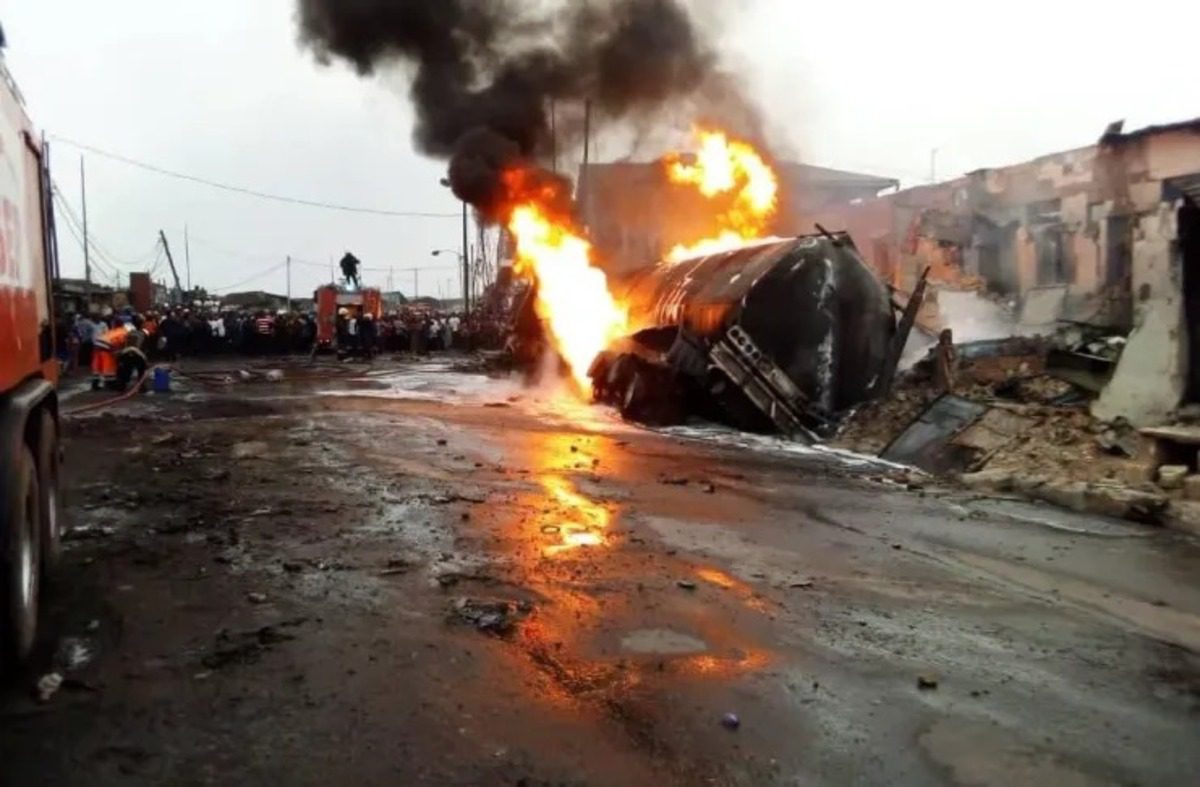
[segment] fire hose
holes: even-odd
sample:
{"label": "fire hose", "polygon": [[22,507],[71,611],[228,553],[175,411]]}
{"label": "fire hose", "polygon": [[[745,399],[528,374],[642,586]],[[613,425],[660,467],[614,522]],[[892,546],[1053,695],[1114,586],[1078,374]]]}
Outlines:
{"label": "fire hose", "polygon": [[[139,393],[154,368],[167,368],[179,376],[193,381],[208,388],[222,388],[227,384],[225,380],[217,381],[206,379],[217,375],[226,376],[243,371],[239,369],[229,370],[206,370],[201,373],[188,373],[174,366],[160,364],[146,370],[129,390],[110,398],[82,406],[62,413],[62,417],[69,417],[101,409],[127,400]],[[344,369],[343,373],[304,376],[303,380],[323,380],[344,379],[350,374],[364,374],[371,371],[373,364],[368,364],[365,370],[353,369]]]}
{"label": "fire hose", "polygon": [[[155,368],[165,368],[177,375],[211,389],[224,388],[230,381],[231,375],[243,373],[244,369],[207,369],[197,372],[188,372],[174,365],[158,364],[153,367],[148,367],[130,389],[116,396],[63,412],[64,418],[101,409],[128,400],[141,391],[142,387]],[[314,375],[303,375],[304,381],[345,379],[350,376],[371,374],[374,363],[367,363],[364,368],[350,368],[328,364],[310,364],[304,368],[321,368],[336,369],[338,372]],[[215,377],[222,378],[218,380],[211,379]]]}
{"label": "fire hose", "polygon": [[113,397],[101,401],[95,402],[61,413],[62,417],[70,417],[110,406],[126,400],[141,392],[142,387],[152,370],[148,367],[142,374],[135,384],[126,391]]}

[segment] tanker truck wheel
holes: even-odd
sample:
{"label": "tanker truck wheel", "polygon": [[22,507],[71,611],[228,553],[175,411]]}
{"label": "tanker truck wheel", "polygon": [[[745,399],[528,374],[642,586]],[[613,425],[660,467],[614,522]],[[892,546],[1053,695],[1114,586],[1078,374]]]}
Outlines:
{"label": "tanker truck wheel", "polygon": [[48,574],[56,568],[61,556],[62,511],[60,500],[60,452],[57,421],[49,410],[43,408],[37,456],[40,493],[40,512],[41,516],[40,543],[41,562],[44,574]]}
{"label": "tanker truck wheel", "polygon": [[643,372],[635,366],[625,384],[620,405],[620,411],[623,418],[633,421],[641,421],[644,412],[647,395],[647,387]]}
{"label": "tanker truck wheel", "polygon": [[40,530],[41,526],[40,499],[36,459],[28,446],[23,444],[16,459],[4,474],[0,489],[0,524],[6,529],[1,535],[3,542],[3,554],[0,560],[0,657],[6,668],[21,663],[30,655],[36,637],[40,583]]}

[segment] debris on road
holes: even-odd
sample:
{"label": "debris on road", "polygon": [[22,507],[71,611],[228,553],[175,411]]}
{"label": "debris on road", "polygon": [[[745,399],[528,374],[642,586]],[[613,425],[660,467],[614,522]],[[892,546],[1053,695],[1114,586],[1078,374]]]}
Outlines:
{"label": "debris on road", "polygon": [[938,688],[939,684],[939,680],[934,676],[927,674],[923,674],[917,677],[917,685],[920,690],[934,690]]}
{"label": "debris on road", "polygon": [[257,458],[261,457],[268,452],[269,448],[268,443],[261,441],[249,441],[237,443],[231,448],[231,455],[233,459],[244,459]]}
{"label": "debris on road", "polygon": [[62,686],[64,681],[63,675],[58,672],[51,672],[40,677],[35,687],[37,700],[41,703],[47,703],[59,690]]}
{"label": "debris on road", "polygon": [[739,729],[741,724],[739,716],[734,713],[731,712],[723,714],[719,723],[725,728],[732,731]]}
{"label": "debris on road", "polygon": [[682,589],[690,591],[693,591],[697,589],[697,584],[691,580],[681,579],[676,582],[677,586]]}
{"label": "debris on road", "polygon": [[253,604],[259,605],[267,603],[268,599],[266,594],[259,592],[251,592],[247,594],[247,600]]}
{"label": "debris on road", "polygon": [[503,600],[462,597],[455,600],[450,611],[450,618],[473,626],[478,630],[496,636],[504,636],[511,633],[517,622],[532,610],[532,606],[526,602],[514,602]]}
{"label": "debris on road", "polygon": [[206,668],[215,670],[234,664],[247,664],[255,662],[267,651],[278,644],[295,639],[295,635],[287,633],[283,629],[296,627],[307,621],[304,617],[263,626],[248,631],[234,632],[224,629],[217,633],[212,650],[201,658],[201,662]]}

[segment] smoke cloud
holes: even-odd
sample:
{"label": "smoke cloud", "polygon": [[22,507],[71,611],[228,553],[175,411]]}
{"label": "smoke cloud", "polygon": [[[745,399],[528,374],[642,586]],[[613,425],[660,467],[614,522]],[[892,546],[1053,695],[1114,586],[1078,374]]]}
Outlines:
{"label": "smoke cloud", "polygon": [[[411,69],[410,97],[418,113],[414,140],[423,152],[450,160],[449,177],[454,193],[494,220],[508,198],[503,171],[548,153],[552,142],[549,113],[552,102],[590,102],[597,116],[612,120],[642,117],[697,89],[714,69],[716,56],[682,0],[333,0],[298,0],[300,39],[322,63],[345,60],[364,76],[395,65]],[[568,144],[560,127],[558,145]]]}

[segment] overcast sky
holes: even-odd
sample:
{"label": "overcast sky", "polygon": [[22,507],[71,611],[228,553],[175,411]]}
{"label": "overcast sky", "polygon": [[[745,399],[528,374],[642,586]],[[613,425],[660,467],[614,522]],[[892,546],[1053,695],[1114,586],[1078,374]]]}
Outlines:
{"label": "overcast sky", "polygon": [[[450,218],[386,217],[276,203],[164,177],[86,152],[90,232],[123,271],[145,269],[160,228],[165,230],[182,268],[184,224],[189,227],[192,281],[210,288],[285,290],[284,257],[293,255],[292,292],[298,297],[329,278],[329,262],[351,248],[369,269],[395,268],[395,286],[411,294],[414,268],[420,268],[421,295],[458,286],[452,257],[431,258],[431,250],[461,245],[457,203],[438,183],[445,166],[415,153],[410,142],[412,112],[395,86],[358,78],[343,67],[320,68],[296,44],[292,0],[0,0],[0,20],[8,37],[7,63],[25,95],[34,122],[49,134],[202,178],[314,201],[387,210],[450,214]],[[1112,9],[1086,0],[1014,0],[985,7],[956,0],[807,3],[794,0],[740,0],[725,28],[730,57],[765,110],[773,141],[811,163],[900,177],[907,185],[926,181],[935,147],[939,179],[1094,142],[1109,121],[1126,117],[1130,127],[1200,116],[1194,47],[1200,3],[1146,0]],[[79,211],[79,149],[55,141],[53,176],[73,210]],[[63,275],[82,275],[81,247],[65,228],[59,234]],[[384,287],[388,273],[367,271],[367,283]]]}

